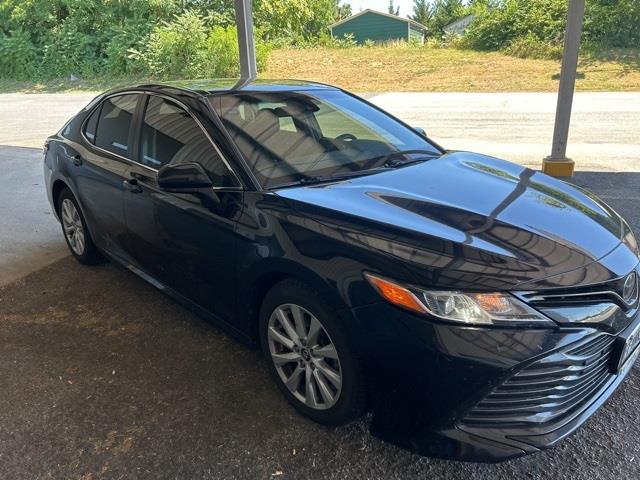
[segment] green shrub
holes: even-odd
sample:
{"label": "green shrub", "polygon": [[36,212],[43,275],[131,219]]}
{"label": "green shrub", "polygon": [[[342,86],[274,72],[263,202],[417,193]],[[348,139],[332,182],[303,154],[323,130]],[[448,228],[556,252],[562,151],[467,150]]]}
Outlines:
{"label": "green shrub", "polygon": [[341,49],[345,48],[349,48],[358,46],[358,44],[354,37],[353,33],[348,33],[343,36],[337,37],[332,37],[328,38],[326,43],[324,46],[331,48]]}
{"label": "green shrub", "polygon": [[442,48],[454,48],[461,49],[465,48],[465,43],[464,38],[462,35],[454,33],[445,33],[442,38],[441,42]]}
{"label": "green shrub", "polygon": [[100,70],[101,62],[98,53],[97,39],[95,35],[87,34],[79,30],[76,24],[71,21],[67,21],[52,29],[45,38],[45,43],[43,49],[43,58],[40,73],[43,78],[50,78],[66,76],[72,74],[83,76],[93,76]]}
{"label": "green shrub", "polygon": [[[163,79],[176,78],[187,78],[191,79],[223,77],[234,77],[239,75],[239,55],[236,26],[224,27],[216,26],[207,31],[202,17],[192,12],[187,12],[175,17],[172,22],[167,22],[153,30],[145,46],[138,50],[131,50],[129,55],[137,71],[149,76]],[[262,42],[256,42],[256,62],[259,70],[265,67],[270,48]]]}
{"label": "green shrub", "polygon": [[[237,38],[237,31],[235,26],[231,27],[215,27],[210,30],[206,44],[206,48],[204,60],[200,76],[215,78],[234,77],[240,75],[239,62],[239,54]],[[259,41],[256,45],[256,61],[258,70],[263,70],[265,67],[270,47]]]}
{"label": "green shrub", "polygon": [[496,50],[504,47],[517,36],[517,31],[515,23],[515,18],[517,14],[518,2],[514,0],[508,0],[495,6],[489,5],[478,5],[474,13],[475,17],[467,29],[464,35],[464,44],[472,49],[483,50]]}
{"label": "green shrub", "polygon": [[562,58],[563,50],[563,45],[560,43],[552,43],[541,40],[530,34],[525,35],[527,36],[520,37],[513,40],[504,50],[505,54],[521,58],[548,59],[558,60]]}
{"label": "green shrub", "polygon": [[407,42],[406,42],[408,46],[413,47],[422,47],[424,44],[423,38],[415,36],[410,36]]}
{"label": "green shrub", "polygon": [[[481,0],[473,3],[471,8],[476,17],[464,34],[464,44],[472,49],[489,50],[511,49],[513,43],[517,42],[518,50],[523,51],[530,47],[534,51],[544,49],[541,45],[533,46],[533,38],[550,46],[549,54],[553,56],[552,51],[565,35],[568,0]],[[640,0],[587,0],[584,19],[583,42],[596,49],[609,48],[640,48]]]}
{"label": "green shrub", "polygon": [[108,35],[109,39],[104,51],[105,57],[104,64],[104,68],[107,73],[118,76],[120,75],[138,73],[141,69],[141,65],[130,52],[141,50],[144,46],[149,36],[151,29],[147,23],[137,22],[132,21],[124,24],[111,27]]}
{"label": "green shrub", "polygon": [[497,2],[477,3],[474,10],[475,18],[465,33],[464,42],[470,48],[481,50],[498,50],[508,47],[514,40],[526,36],[548,42],[556,41],[563,36],[566,23],[567,5],[567,0],[501,0]]}
{"label": "green shrub", "polygon": [[584,24],[584,38],[586,42],[600,48],[640,48],[640,0],[587,0]]}
{"label": "green shrub", "polygon": [[143,51],[132,51],[131,59],[140,65],[146,72],[155,77],[162,79],[175,77],[196,78],[203,78],[200,73],[206,48],[207,35],[203,18],[195,13],[188,11],[180,15],[176,15],[171,22],[164,22],[153,30]]}
{"label": "green shrub", "polygon": [[33,63],[36,57],[35,48],[28,37],[26,33],[20,30],[16,30],[10,35],[0,34],[0,77],[12,78],[20,80],[26,79],[33,74]]}
{"label": "green shrub", "polygon": [[204,59],[203,71],[200,76],[211,77],[233,77],[239,75],[239,53],[237,41],[237,35],[235,27],[214,27],[209,33],[206,43],[206,53]]}

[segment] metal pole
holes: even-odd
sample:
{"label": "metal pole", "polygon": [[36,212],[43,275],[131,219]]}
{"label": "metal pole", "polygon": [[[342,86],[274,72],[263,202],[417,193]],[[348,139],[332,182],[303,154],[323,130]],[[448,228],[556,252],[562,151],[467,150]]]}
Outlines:
{"label": "metal pole", "polygon": [[241,79],[246,80],[257,78],[257,70],[255,49],[253,29],[252,6],[252,0],[235,0],[235,9],[237,30],[240,61]]}
{"label": "metal pole", "polygon": [[543,160],[543,171],[553,176],[572,176],[574,168],[574,162],[566,157],[567,144],[577,69],[579,51],[585,7],[585,0],[569,0],[569,5],[559,88],[552,148],[551,155]]}

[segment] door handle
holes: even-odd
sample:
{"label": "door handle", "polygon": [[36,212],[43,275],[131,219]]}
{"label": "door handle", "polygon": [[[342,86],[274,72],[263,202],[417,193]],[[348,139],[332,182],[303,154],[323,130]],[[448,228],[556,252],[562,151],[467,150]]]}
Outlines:
{"label": "door handle", "polygon": [[141,187],[136,179],[132,179],[128,180],[124,180],[123,183],[124,188],[128,190],[132,193],[140,193],[143,191]]}
{"label": "door handle", "polygon": [[75,155],[70,158],[75,166],[81,166],[82,164],[82,157],[79,155]]}

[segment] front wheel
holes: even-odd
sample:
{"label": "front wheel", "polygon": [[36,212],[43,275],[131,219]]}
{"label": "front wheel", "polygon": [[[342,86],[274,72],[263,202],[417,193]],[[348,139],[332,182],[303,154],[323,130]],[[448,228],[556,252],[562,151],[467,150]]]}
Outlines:
{"label": "front wheel", "polygon": [[268,360],[272,374],[288,401],[302,414],[321,424],[332,425],[344,424],[362,415],[366,407],[366,388],[360,364],[341,326],[332,310],[314,290],[297,281],[287,280],[275,286],[267,295],[262,305],[260,319],[260,330],[262,347]]}

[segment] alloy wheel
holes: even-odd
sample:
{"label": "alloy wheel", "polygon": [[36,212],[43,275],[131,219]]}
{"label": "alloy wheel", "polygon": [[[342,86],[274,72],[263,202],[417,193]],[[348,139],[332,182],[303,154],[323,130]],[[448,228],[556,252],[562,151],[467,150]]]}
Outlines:
{"label": "alloy wheel", "polygon": [[83,255],[85,250],[85,234],[84,229],[80,215],[74,203],[70,199],[66,198],[62,201],[61,208],[61,215],[64,232],[70,246],[73,252],[78,255]]}
{"label": "alloy wheel", "polygon": [[272,361],[281,380],[294,397],[308,407],[318,410],[330,409],[338,400],[342,389],[342,374],[338,353],[334,344],[320,321],[311,313],[303,307],[293,304],[284,304],[277,307],[270,316],[268,327],[268,345]]}

